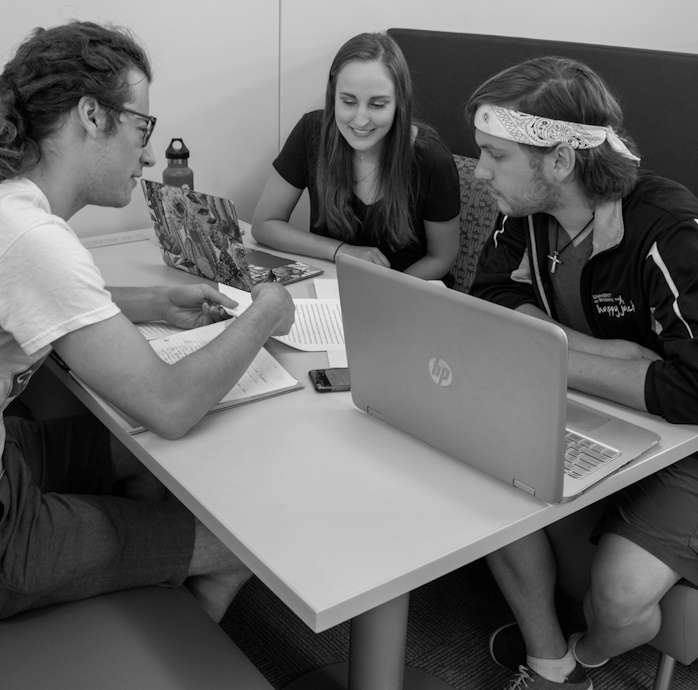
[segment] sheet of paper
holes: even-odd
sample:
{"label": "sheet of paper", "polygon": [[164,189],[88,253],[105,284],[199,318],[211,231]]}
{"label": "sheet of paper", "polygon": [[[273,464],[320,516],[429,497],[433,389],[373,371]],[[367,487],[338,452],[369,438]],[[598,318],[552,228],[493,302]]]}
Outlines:
{"label": "sheet of paper", "polygon": [[223,284],[219,284],[218,289],[221,293],[238,302],[238,307],[231,309],[225,309],[228,314],[232,316],[238,316],[244,312],[252,303],[251,293]]}
{"label": "sheet of paper", "polygon": [[340,350],[345,348],[343,326],[339,300],[298,299],[293,301],[296,308],[296,318],[289,334],[285,336],[278,336],[276,339],[298,349],[306,351],[317,351]]}
{"label": "sheet of paper", "polygon": [[315,292],[318,299],[339,299],[339,291],[337,279],[327,278],[317,278],[313,280]]}
{"label": "sheet of paper", "polygon": [[297,380],[282,367],[263,347],[233,389],[220,402],[226,402],[262,396],[276,390],[281,391],[295,386],[302,387]]}
{"label": "sheet of paper", "polygon": [[196,351],[222,332],[232,321],[228,320],[219,322],[202,327],[184,331],[149,341],[151,345],[160,358],[169,364],[173,364],[183,357]]}
{"label": "sheet of paper", "polygon": [[[293,386],[297,382],[263,347],[233,389],[221,400],[222,403],[251,398]],[[225,321],[179,333],[172,337],[166,337],[151,341],[151,345],[160,358],[171,364],[199,349],[221,333],[232,321]]]}
{"label": "sheet of paper", "polygon": [[136,324],[137,328],[145,338],[149,341],[182,332],[187,329],[178,328],[163,321],[150,321]]}
{"label": "sheet of paper", "polygon": [[[317,278],[313,281],[317,299],[339,299],[339,289],[337,279],[327,278]],[[347,367],[347,361],[346,348],[331,350],[327,351],[328,367]]]}
{"label": "sheet of paper", "polygon": [[[329,299],[293,299],[296,309],[295,322],[289,334],[285,336],[274,336],[275,339],[297,349],[304,351],[341,351],[345,350],[343,327],[340,305],[337,298]],[[249,293],[221,284],[218,288],[222,293],[239,303],[238,309],[226,310],[232,315],[239,316],[252,302]],[[328,290],[329,294],[338,294],[330,284]],[[323,280],[322,283],[337,283],[332,280]]]}
{"label": "sheet of paper", "polygon": [[346,349],[340,350],[331,350],[327,352],[328,364],[329,367],[347,367],[348,363]]}

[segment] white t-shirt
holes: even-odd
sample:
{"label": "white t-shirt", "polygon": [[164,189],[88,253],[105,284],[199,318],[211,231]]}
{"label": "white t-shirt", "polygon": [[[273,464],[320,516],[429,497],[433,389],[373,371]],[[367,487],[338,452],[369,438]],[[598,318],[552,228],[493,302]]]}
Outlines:
{"label": "white t-shirt", "polygon": [[90,254],[64,220],[51,214],[47,198],[35,184],[27,179],[19,178],[0,182],[0,458],[4,447],[5,433],[1,412],[26,386],[31,376],[51,350],[51,343],[68,333],[111,317],[119,313]]}

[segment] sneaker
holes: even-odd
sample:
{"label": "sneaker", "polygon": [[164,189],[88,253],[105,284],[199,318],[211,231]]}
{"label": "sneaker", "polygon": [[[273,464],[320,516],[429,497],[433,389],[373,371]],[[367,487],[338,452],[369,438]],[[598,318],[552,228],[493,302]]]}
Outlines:
{"label": "sneaker", "polygon": [[524,640],[517,623],[511,622],[502,626],[493,632],[489,640],[489,648],[492,659],[500,666],[515,671],[526,664],[527,660],[526,648]]}
{"label": "sneaker", "polygon": [[520,666],[516,677],[508,684],[504,690],[593,690],[593,684],[579,663],[568,677],[561,683],[557,683],[546,679],[524,665]]}
{"label": "sneaker", "polygon": [[[519,667],[527,663],[526,646],[518,624],[513,621],[502,626],[493,632],[489,640],[489,648],[491,657],[498,665],[516,672]],[[584,629],[579,626],[563,626],[563,633],[566,638],[573,633]]]}

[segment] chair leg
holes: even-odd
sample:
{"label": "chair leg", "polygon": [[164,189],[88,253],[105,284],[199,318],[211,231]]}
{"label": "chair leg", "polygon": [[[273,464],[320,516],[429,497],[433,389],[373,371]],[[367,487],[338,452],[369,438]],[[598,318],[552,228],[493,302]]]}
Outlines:
{"label": "chair leg", "polygon": [[661,653],[657,668],[657,671],[653,688],[653,690],[670,690],[677,662],[674,658],[665,653]]}

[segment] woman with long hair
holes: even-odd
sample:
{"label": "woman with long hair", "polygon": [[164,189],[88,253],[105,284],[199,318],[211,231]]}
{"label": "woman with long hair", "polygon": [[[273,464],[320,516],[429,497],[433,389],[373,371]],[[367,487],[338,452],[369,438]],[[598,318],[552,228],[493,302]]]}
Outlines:
{"label": "woman with long hair", "polygon": [[[338,52],[332,64],[327,85],[324,109],[305,114],[295,127],[274,164],[272,173],[257,206],[251,227],[255,240],[277,249],[332,260],[340,254],[348,254],[426,279],[452,280],[449,272],[458,252],[460,199],[458,176],[452,156],[432,128],[414,119],[411,78],[403,54],[392,38],[383,34],[363,33],[349,40]],[[289,218],[305,188],[309,190],[311,208],[310,233],[289,223]]]}

